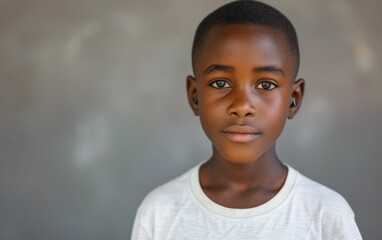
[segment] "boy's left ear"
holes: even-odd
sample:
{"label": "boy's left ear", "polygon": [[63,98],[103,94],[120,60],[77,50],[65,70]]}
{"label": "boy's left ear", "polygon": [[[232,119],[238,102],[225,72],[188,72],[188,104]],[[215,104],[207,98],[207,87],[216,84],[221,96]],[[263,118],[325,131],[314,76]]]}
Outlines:
{"label": "boy's left ear", "polygon": [[302,103],[303,98],[305,89],[305,80],[302,78],[300,78],[293,83],[291,99],[291,103],[288,114],[288,119],[292,119],[295,116],[299,109]]}

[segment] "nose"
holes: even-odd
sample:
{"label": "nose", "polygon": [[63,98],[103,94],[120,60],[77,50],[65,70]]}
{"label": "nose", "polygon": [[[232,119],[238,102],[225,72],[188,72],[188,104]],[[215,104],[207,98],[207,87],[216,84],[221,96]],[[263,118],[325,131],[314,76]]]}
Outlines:
{"label": "nose", "polygon": [[237,91],[237,92],[233,97],[232,95],[232,102],[227,109],[227,114],[231,116],[240,117],[238,118],[250,117],[254,117],[256,114],[256,108],[254,104],[253,97],[251,94],[250,90],[246,91]]}

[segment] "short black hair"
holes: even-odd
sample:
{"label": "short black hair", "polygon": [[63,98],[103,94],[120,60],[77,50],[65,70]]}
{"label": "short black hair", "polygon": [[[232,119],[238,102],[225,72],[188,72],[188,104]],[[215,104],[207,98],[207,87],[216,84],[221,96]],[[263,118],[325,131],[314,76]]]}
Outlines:
{"label": "short black hair", "polygon": [[296,60],[295,76],[297,74],[299,66],[300,56],[297,35],[293,25],[286,16],[276,9],[268,5],[261,2],[249,0],[239,0],[224,5],[212,12],[203,19],[197,28],[194,39],[192,49],[192,66],[195,74],[195,65],[196,53],[201,47],[209,31],[212,27],[217,25],[240,24],[248,24],[261,25],[275,28],[284,34],[289,45],[290,50]]}

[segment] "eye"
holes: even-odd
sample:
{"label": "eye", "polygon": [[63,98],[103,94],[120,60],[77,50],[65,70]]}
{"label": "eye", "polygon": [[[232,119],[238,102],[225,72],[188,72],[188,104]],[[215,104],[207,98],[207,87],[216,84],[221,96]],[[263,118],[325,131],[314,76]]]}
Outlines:
{"label": "eye", "polygon": [[211,83],[211,86],[215,88],[227,88],[231,87],[231,86],[228,81],[220,79],[218,80],[217,80]]}
{"label": "eye", "polygon": [[277,87],[275,84],[269,81],[264,81],[256,85],[257,90],[258,89],[267,90],[271,90]]}

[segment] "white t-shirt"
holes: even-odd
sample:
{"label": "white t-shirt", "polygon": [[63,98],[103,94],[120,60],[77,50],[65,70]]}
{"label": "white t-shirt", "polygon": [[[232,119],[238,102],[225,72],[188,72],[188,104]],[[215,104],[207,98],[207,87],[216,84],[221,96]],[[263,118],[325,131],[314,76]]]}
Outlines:
{"label": "white t-shirt", "polygon": [[307,178],[291,167],[287,165],[288,169],[287,177],[283,187],[272,199],[257,207],[244,209],[234,209],[221,206],[209,199],[202,190],[199,180],[199,164],[184,174],[161,186],[149,193],[138,208],[132,234],[132,240],[161,239],[171,239],[182,240],[193,239],[197,240],[222,239],[233,240],[237,239],[276,240],[322,239],[329,240],[355,240],[362,239],[354,218],[354,213],[344,198],[334,191]]}

